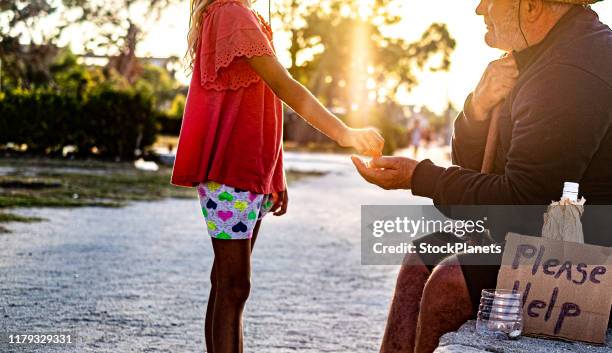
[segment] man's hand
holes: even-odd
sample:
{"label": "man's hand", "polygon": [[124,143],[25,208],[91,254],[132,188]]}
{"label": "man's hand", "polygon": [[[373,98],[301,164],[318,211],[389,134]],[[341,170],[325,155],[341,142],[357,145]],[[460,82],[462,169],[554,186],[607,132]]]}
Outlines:
{"label": "man's hand", "polygon": [[470,106],[466,107],[468,116],[472,119],[479,121],[483,121],[488,119],[490,111],[506,97],[514,87],[518,79],[519,73],[514,57],[510,54],[503,58],[494,61],[489,64],[476,88],[473,93]]}
{"label": "man's hand", "polygon": [[272,211],[274,216],[280,216],[284,215],[287,211],[288,201],[288,193],[286,189],[285,191],[272,193],[272,199],[273,205],[271,209],[270,210],[271,213]]}
{"label": "man's hand", "polygon": [[410,189],[412,186],[412,177],[418,161],[404,157],[384,157],[374,158],[367,166],[358,156],[352,156],[351,158],[358,171],[365,180],[382,188],[387,190],[398,189]]}

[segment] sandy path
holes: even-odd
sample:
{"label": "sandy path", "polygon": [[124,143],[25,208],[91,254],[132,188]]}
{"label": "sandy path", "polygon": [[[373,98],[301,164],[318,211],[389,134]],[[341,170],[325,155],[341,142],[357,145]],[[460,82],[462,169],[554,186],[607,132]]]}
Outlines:
{"label": "sandy path", "polygon": [[[0,331],[33,332],[74,330],[80,335],[78,348],[29,347],[20,351],[39,352],[203,352],[203,315],[209,287],[208,276],[212,253],[195,196],[193,200],[166,200],[161,202],[135,203],[121,209],[84,208],[78,209],[41,209],[19,210],[20,214],[44,217],[51,221],[37,224],[11,224],[12,234],[0,236]],[[359,234],[360,204],[402,204],[428,202],[411,196],[408,191],[384,192],[361,181],[346,158],[294,155],[287,157],[289,168],[332,170],[327,176],[302,180],[291,188],[289,213],[286,217],[267,217],[253,257],[253,290],[245,315],[246,352],[376,352],[380,342],[397,267],[373,267],[360,265]],[[0,346],[2,352],[12,351],[5,346]]]}

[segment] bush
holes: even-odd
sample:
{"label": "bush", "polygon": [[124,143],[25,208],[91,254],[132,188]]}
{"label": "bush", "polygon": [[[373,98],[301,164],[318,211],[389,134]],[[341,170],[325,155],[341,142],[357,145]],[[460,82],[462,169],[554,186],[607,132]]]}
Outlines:
{"label": "bush", "polygon": [[87,127],[85,136],[89,140],[82,143],[86,145],[91,144],[96,147],[102,156],[124,159],[133,159],[138,153],[138,149],[141,153],[144,148],[153,144],[157,133],[156,120],[157,114],[154,110],[151,98],[142,94],[130,91],[122,91],[104,90],[92,94],[84,105],[82,114],[83,126]]}
{"label": "bush", "polygon": [[79,99],[77,95],[60,93],[49,91],[9,91],[0,101],[0,145],[11,143],[28,145],[28,153],[40,155],[52,155],[61,153],[64,146],[75,145],[80,156],[89,156],[95,148],[101,157],[129,160],[136,158],[135,152],[153,144],[157,132],[156,125],[156,118],[151,99],[138,93],[127,91],[119,91],[111,89],[102,89],[92,93],[87,97]]}
{"label": "bush", "polygon": [[159,113],[158,117],[158,121],[160,128],[160,133],[164,135],[177,136],[179,135],[181,127],[184,110],[185,109],[186,99],[185,95],[181,94],[177,94],[171,104],[170,108],[165,112]]}
{"label": "bush", "polygon": [[18,144],[26,144],[31,152],[35,154],[53,154],[66,145],[72,144],[71,138],[73,134],[69,126],[73,126],[75,117],[80,114],[80,106],[75,97],[39,91],[15,91],[6,94],[0,105],[0,144],[5,144],[11,142]]}
{"label": "bush", "polygon": [[182,122],[182,118],[176,118],[173,116],[169,116],[163,113],[160,113],[157,120],[160,127],[159,132],[163,135],[178,136],[180,132]]}

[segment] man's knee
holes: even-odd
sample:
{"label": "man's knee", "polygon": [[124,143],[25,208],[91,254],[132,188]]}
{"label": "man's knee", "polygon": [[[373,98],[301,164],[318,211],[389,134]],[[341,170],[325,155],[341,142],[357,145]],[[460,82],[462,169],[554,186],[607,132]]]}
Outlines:
{"label": "man's knee", "polygon": [[417,253],[407,253],[404,257],[402,264],[402,266],[425,266],[425,264],[421,256]]}
{"label": "man's knee", "polygon": [[423,301],[430,302],[443,302],[470,303],[470,300],[466,282],[459,262],[457,258],[453,256],[442,261],[439,265],[435,267],[426,284],[423,293]]}
{"label": "man's knee", "polygon": [[411,254],[413,253],[405,255],[403,263],[398,274],[396,285],[397,288],[401,288],[405,286],[409,286],[411,287],[419,284],[424,285],[424,284],[430,274],[429,267],[425,266],[422,260],[418,254]]}

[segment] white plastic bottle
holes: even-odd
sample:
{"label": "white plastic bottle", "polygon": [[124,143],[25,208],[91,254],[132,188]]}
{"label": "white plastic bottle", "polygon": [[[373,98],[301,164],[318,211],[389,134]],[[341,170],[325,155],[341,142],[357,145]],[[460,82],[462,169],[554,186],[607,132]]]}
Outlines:
{"label": "white plastic bottle", "polygon": [[562,195],[561,200],[566,199],[568,199],[573,202],[578,202],[579,184],[577,183],[570,182],[566,182],[565,181]]}

